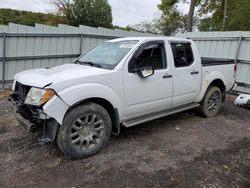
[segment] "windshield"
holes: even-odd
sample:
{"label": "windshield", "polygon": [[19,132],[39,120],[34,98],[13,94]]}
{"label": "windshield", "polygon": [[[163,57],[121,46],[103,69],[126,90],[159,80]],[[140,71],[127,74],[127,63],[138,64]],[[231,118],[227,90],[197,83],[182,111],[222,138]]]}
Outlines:
{"label": "windshield", "polygon": [[82,64],[86,64],[103,68],[112,69],[116,67],[116,66],[128,53],[138,42],[139,41],[131,40],[127,40],[129,41],[111,42],[105,42],[98,45],[86,53],[77,60],[77,63]]}

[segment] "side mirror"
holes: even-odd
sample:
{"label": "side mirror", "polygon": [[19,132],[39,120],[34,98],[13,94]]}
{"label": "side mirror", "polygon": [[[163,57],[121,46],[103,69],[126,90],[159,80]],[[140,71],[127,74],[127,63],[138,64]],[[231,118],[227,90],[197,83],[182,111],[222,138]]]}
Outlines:
{"label": "side mirror", "polygon": [[152,76],[154,73],[154,69],[151,65],[151,67],[143,67],[137,70],[138,75],[142,78],[146,78]]}

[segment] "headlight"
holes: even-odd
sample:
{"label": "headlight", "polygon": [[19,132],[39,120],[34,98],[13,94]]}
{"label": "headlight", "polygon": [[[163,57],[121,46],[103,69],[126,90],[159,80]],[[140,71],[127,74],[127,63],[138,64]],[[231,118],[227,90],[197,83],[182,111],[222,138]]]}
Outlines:
{"label": "headlight", "polygon": [[27,95],[25,100],[25,104],[33,105],[38,106],[39,106],[45,103],[55,95],[55,92],[52,90],[48,90],[37,88],[33,88],[35,87],[31,88]]}

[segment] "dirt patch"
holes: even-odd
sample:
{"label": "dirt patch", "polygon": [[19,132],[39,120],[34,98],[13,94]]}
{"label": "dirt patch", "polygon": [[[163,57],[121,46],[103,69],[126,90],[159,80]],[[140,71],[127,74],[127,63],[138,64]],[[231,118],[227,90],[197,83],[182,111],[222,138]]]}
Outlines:
{"label": "dirt patch", "polygon": [[229,97],[218,116],[208,119],[203,118],[197,115],[195,110],[188,111],[133,127],[127,129],[123,128],[121,134],[117,137],[112,137],[107,147],[95,156],[86,159],[74,161],[70,161],[58,150],[56,145],[52,144],[45,146],[40,146],[36,143],[40,133],[31,134],[26,132],[19,126],[15,120],[11,110],[11,106],[5,96],[0,98],[0,187],[116,187],[228,187],[250,187],[250,110],[239,108],[233,105],[233,98]]}

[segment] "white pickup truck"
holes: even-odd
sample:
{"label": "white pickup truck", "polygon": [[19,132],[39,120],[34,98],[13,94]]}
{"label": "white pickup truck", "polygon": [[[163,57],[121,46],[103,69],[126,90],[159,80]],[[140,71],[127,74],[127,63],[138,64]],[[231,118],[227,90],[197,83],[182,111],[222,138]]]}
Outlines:
{"label": "white pickup truck", "polygon": [[192,108],[200,108],[201,113],[206,117],[213,117],[218,113],[227,91],[233,88],[235,67],[234,62],[220,59],[201,58],[195,44],[192,40],[163,37],[145,37],[141,38],[122,38],[104,42],[93,48],[78,58],[74,63],[62,65],[49,69],[33,69],[16,74],[14,78],[13,93],[10,97],[14,107],[17,119],[29,131],[39,126],[43,127],[44,132],[40,142],[56,142],[61,150],[69,157],[74,159],[87,157],[93,155],[106,145],[112,133],[118,136],[121,126],[129,127]]}

